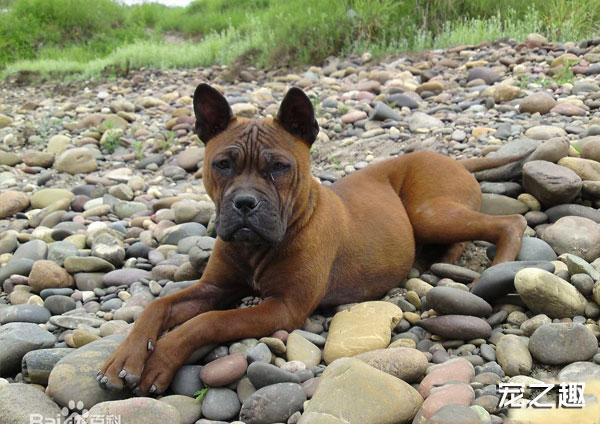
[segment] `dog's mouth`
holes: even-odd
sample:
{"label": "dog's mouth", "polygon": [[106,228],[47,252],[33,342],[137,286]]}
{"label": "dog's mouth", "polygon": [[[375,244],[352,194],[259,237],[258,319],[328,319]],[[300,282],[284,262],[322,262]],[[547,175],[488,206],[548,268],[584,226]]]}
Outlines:
{"label": "dog's mouth", "polygon": [[224,211],[218,211],[215,223],[217,234],[224,242],[239,242],[264,245],[272,245],[278,243],[282,238],[285,232],[285,226],[270,210],[263,210],[245,216],[241,216],[234,211],[229,209]]}
{"label": "dog's mouth", "polygon": [[243,226],[233,232],[231,237],[232,241],[244,242],[259,243],[264,243],[265,241],[257,232],[248,226]]}
{"label": "dog's mouth", "polygon": [[226,230],[225,232],[219,231],[219,227],[217,232],[222,239],[227,242],[238,242],[256,244],[268,244],[271,242],[264,236],[263,236],[259,230],[253,228],[253,226],[248,223],[243,223],[234,228]]}

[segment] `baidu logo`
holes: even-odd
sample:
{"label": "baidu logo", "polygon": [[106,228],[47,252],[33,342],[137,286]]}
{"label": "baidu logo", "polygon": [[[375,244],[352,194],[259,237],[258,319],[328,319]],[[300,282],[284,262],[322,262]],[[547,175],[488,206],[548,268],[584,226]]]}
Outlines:
{"label": "baidu logo", "polygon": [[66,406],[62,408],[61,413],[55,417],[45,417],[40,414],[30,414],[29,424],[121,424],[121,416],[109,415],[100,416],[96,415],[89,417],[88,411],[82,401],[75,402],[74,400],[70,400]]}

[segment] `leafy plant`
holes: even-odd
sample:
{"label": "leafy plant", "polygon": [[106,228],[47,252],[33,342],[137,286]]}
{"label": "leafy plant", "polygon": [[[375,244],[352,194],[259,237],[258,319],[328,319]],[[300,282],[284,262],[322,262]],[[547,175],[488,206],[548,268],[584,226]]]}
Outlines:
{"label": "leafy plant", "polygon": [[144,146],[142,142],[138,140],[134,140],[131,145],[133,149],[135,156],[136,160],[141,160],[143,157],[143,148]]}
{"label": "leafy plant", "polygon": [[207,394],[209,389],[208,388],[204,388],[199,390],[194,393],[194,398],[201,403]]}
{"label": "leafy plant", "polygon": [[555,82],[560,85],[567,83],[571,83],[574,78],[574,74],[572,70],[572,66],[578,62],[575,60],[567,60],[555,73],[553,76]]}
{"label": "leafy plant", "polygon": [[336,169],[341,169],[341,162],[339,158],[332,158],[331,157],[330,162]]}
{"label": "leafy plant", "polygon": [[104,134],[100,142],[101,148],[110,154],[114,153],[121,144],[121,131],[115,131],[107,130]]}
{"label": "leafy plant", "polygon": [[528,75],[521,75],[518,79],[517,83],[518,87],[522,89],[526,89],[532,81],[530,76]]}
{"label": "leafy plant", "polygon": [[175,133],[174,131],[166,131],[163,138],[161,138],[158,142],[158,148],[163,151],[165,151],[170,150],[173,146],[174,145]]}

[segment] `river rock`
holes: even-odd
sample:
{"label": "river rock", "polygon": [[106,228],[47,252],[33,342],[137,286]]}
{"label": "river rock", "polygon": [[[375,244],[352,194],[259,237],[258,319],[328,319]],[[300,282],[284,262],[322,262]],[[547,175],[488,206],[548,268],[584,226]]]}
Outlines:
{"label": "river rock", "polygon": [[306,400],[306,396],[301,386],[295,383],[279,383],[259,389],[244,400],[239,416],[242,421],[247,424],[285,423],[291,415],[298,411],[302,410],[303,405]]}
{"label": "river rock", "polygon": [[600,365],[594,363],[583,361],[574,362],[564,367],[558,374],[559,381],[564,382],[579,382],[591,380],[600,380]]}
{"label": "river rock", "polygon": [[58,134],[51,137],[50,138],[46,147],[47,152],[53,155],[58,155],[65,151],[68,147],[71,141],[71,140],[67,135]]}
{"label": "river rock", "polygon": [[167,403],[150,398],[144,397],[134,397],[130,399],[100,402],[91,407],[85,416],[88,422],[93,423],[93,422],[105,420],[107,416],[120,417],[123,423],[132,424],[163,423],[182,424],[181,417],[177,409]]}
{"label": "river rock", "polygon": [[411,386],[399,379],[376,369],[355,358],[341,358],[330,364],[322,375],[317,389],[312,398],[305,407],[303,416],[298,423],[303,424],[327,423],[326,417],[333,416],[341,422],[352,424],[372,423],[391,424],[410,423],[423,401],[421,395]]}
{"label": "river rock", "polygon": [[544,213],[547,215],[549,222],[553,223],[559,220],[560,218],[568,216],[574,216],[587,218],[597,223],[600,223],[600,213],[597,209],[590,207],[578,204],[574,204],[563,204],[555,206],[545,210]]}
{"label": "river rock", "polygon": [[90,408],[99,403],[114,400],[121,399],[127,395],[123,392],[111,391],[101,388],[96,379],[97,373],[106,360],[124,338],[124,335],[112,335],[90,343],[78,349],[61,359],[52,370],[48,379],[47,394],[51,397],[61,406],[67,406],[69,401],[82,401],[86,408]]}
{"label": "river rock", "polygon": [[171,395],[160,398],[160,401],[165,403],[175,408],[179,412],[181,419],[181,424],[194,424],[201,416],[201,403],[196,398],[180,395]]}
{"label": "river rock", "polygon": [[[273,359],[273,356],[269,347],[262,341],[256,345],[250,348],[246,352],[246,358],[249,363],[258,361],[260,362],[271,363]],[[320,358],[320,349],[319,351],[319,360]]]}
{"label": "river rock", "polygon": [[409,119],[408,122],[409,127],[412,132],[415,132],[419,130],[429,130],[443,127],[443,122],[437,118],[422,112],[414,112]]}
{"label": "river rock", "polygon": [[395,348],[379,349],[363,353],[355,356],[355,358],[360,360],[377,369],[392,375],[406,382],[411,383],[418,382],[422,377],[427,369],[428,363],[427,357],[420,351],[416,349],[399,347]]}
{"label": "river rock", "polygon": [[66,200],[70,202],[74,199],[74,194],[70,191],[66,189],[56,188],[45,188],[35,192],[31,197],[31,204],[32,208],[38,209],[42,209],[47,207],[56,202]]}
{"label": "river rock", "polygon": [[566,136],[565,130],[559,127],[548,125],[538,125],[528,129],[525,133],[525,136],[537,140],[548,140],[553,138],[557,138]]}
{"label": "river rock", "polygon": [[38,260],[33,265],[29,278],[29,285],[34,291],[39,292],[48,288],[68,288],[74,286],[74,279],[67,271],[52,261],[48,260]]}
{"label": "river rock", "polygon": [[258,389],[274,384],[286,382],[300,383],[300,378],[295,374],[291,372],[273,365],[261,362],[253,362],[248,367],[247,375],[254,387]]}
{"label": "river rock", "polygon": [[162,245],[165,244],[177,245],[179,241],[187,237],[194,236],[206,236],[206,227],[199,223],[193,222],[189,222],[173,226],[167,229],[164,234],[160,241]]}
{"label": "river rock", "polygon": [[478,413],[468,406],[454,405],[445,405],[438,410],[431,416],[427,422],[427,424],[481,424],[483,421],[478,414]]}
{"label": "river rock", "polygon": [[581,258],[577,256],[569,254],[565,254],[561,257],[567,266],[570,275],[572,276],[576,274],[586,274],[590,276],[594,281],[600,280],[600,272],[590,264]]}
{"label": "river rock", "polygon": [[72,298],[68,296],[58,295],[51,295],[44,299],[44,307],[49,310],[52,315],[61,315],[71,310],[76,309],[76,302]]}
{"label": "river rock", "polygon": [[446,384],[450,381],[468,384],[475,375],[475,371],[473,365],[467,360],[463,358],[453,358],[441,364],[431,366],[426,376],[424,377],[419,386],[419,392],[425,399],[429,396],[433,387]]}
{"label": "river rock", "polygon": [[476,279],[480,277],[480,274],[477,272],[461,266],[451,264],[443,263],[433,263],[430,268],[431,272],[441,278],[449,278],[455,281],[465,283],[469,283]]}
{"label": "river rock", "polygon": [[572,157],[566,157],[559,160],[558,165],[566,167],[572,170],[584,180],[596,181],[600,181],[600,162],[588,159]]}
{"label": "river rock", "polygon": [[13,121],[14,120],[10,117],[4,114],[0,114],[0,128],[3,128],[11,125]]}
{"label": "river rock", "polygon": [[9,190],[7,191],[0,192],[0,198],[3,200],[0,203],[0,219],[4,219],[24,210],[28,207],[30,202],[28,197],[25,193],[18,191]]}
{"label": "river rock", "polygon": [[19,383],[0,385],[0,416],[3,424],[20,424],[37,422],[44,423],[54,423],[57,417],[61,417],[61,408],[47,396],[38,387],[31,385]]}
{"label": "river rock", "polygon": [[171,384],[170,389],[174,394],[193,397],[196,392],[204,387],[200,379],[199,374],[202,368],[200,365],[183,365],[175,375]]}
{"label": "river rock", "polygon": [[56,341],[56,337],[51,333],[32,323],[21,323],[15,322],[0,326],[0,356],[0,376],[5,376],[12,375],[21,369],[21,361],[24,355],[33,350],[52,347]]}
{"label": "river rock", "polygon": [[58,362],[64,357],[74,351],[74,349],[68,348],[50,348],[46,349],[39,349],[30,351],[23,356],[22,363],[22,373],[24,378],[27,383],[32,383],[46,386],[48,382],[48,378],[51,371]]}
{"label": "river rock", "polygon": [[230,421],[237,417],[241,406],[236,393],[232,390],[224,388],[211,388],[208,391],[202,402],[202,415],[206,418],[213,420],[226,421]]}
{"label": "river rock", "polygon": [[78,256],[78,250],[76,246],[70,242],[66,241],[56,241],[58,242],[51,243],[48,247],[47,259],[56,263],[57,265],[62,266],[64,265],[64,261],[67,257],[72,256]]}
{"label": "river rock", "polygon": [[582,180],[576,173],[569,169],[551,162],[537,160],[526,163],[523,168],[523,185],[526,191],[530,193],[546,207],[569,202],[576,198],[581,191],[582,185]]}
{"label": "river rock", "polygon": [[516,289],[524,303],[535,313],[542,313],[547,315],[552,318],[559,318],[572,317],[576,315],[583,315],[587,301],[583,295],[577,291],[575,287],[559,277],[547,271],[531,268],[526,268],[518,272],[515,276],[515,285]]}
{"label": "river rock", "polygon": [[507,196],[497,194],[483,193],[482,196],[482,201],[481,212],[486,214],[495,215],[501,215],[522,214],[526,213],[529,209],[527,205],[520,201]]}
{"label": "river rock", "polygon": [[177,165],[189,172],[196,170],[204,156],[204,148],[195,146],[189,147],[176,156]]}
{"label": "river rock", "polygon": [[511,85],[505,84],[500,84],[495,87],[494,93],[494,99],[496,103],[500,103],[509,101],[514,99],[518,97],[521,93],[520,88]]}
{"label": "river rock", "polygon": [[491,85],[499,80],[500,76],[498,74],[494,69],[485,67],[474,67],[469,70],[467,77],[467,81],[471,81],[479,79],[483,80],[486,84]]}
{"label": "river rock", "polygon": [[[522,240],[521,248],[517,256],[516,260],[520,262],[551,261],[556,260],[557,256],[551,246],[543,240],[536,237],[524,237]],[[490,259],[494,259],[496,252],[496,246],[490,246],[486,251]]]}
{"label": "river rock", "polygon": [[48,248],[47,244],[43,241],[34,239],[20,245],[14,253],[13,256],[12,261],[19,259],[30,259],[34,261],[45,259],[47,255]]}
{"label": "river rock", "polygon": [[91,150],[85,147],[79,147],[66,150],[55,159],[54,168],[61,172],[65,172],[74,175],[84,173],[89,173],[95,171],[97,168],[96,160]]}
{"label": "river rock", "polygon": [[486,321],[478,317],[463,315],[444,315],[439,317],[428,318],[417,322],[417,324],[432,333],[447,339],[451,339],[468,340],[478,338],[488,338],[491,332],[491,327]]}
{"label": "river rock", "polygon": [[64,261],[64,268],[70,273],[80,273],[105,272],[114,270],[114,265],[107,261],[103,259],[94,257],[67,257]]}
{"label": "river rock", "polygon": [[536,113],[545,114],[549,112],[556,104],[556,100],[549,94],[545,92],[536,92],[538,93],[531,94],[525,97],[519,104],[519,108],[521,112],[528,113]]}
{"label": "river rock", "polygon": [[540,237],[549,244],[550,244],[557,254],[569,253],[580,257],[589,262],[593,262],[596,258],[600,257],[600,225],[590,219],[576,216],[567,216],[560,219],[553,224],[544,229]]}
{"label": "river rock", "polygon": [[20,259],[11,259],[5,266],[0,268],[0,282],[2,283],[8,278],[12,275],[18,275],[25,276],[29,275],[34,262],[33,260],[26,258]]}
{"label": "river rock", "polygon": [[598,352],[598,342],[592,331],[584,325],[578,324],[556,323],[552,323],[543,325],[536,330],[529,339],[529,349],[534,358],[543,364],[552,365],[568,364],[579,361],[586,361],[592,358]]}
{"label": "river rock", "polygon": [[0,324],[6,324],[12,322],[24,322],[40,324],[45,323],[50,319],[50,312],[42,306],[35,304],[20,304],[10,306],[0,309]]}
{"label": "river rock", "polygon": [[511,334],[502,336],[496,347],[496,354],[497,360],[506,375],[510,377],[518,375],[529,375],[532,368],[532,358],[528,348],[528,342],[519,336]]}
{"label": "river rock", "polygon": [[321,350],[315,345],[304,337],[299,332],[295,331],[288,336],[286,348],[286,353],[288,361],[299,361],[304,363],[307,368],[312,368],[318,365],[321,361]]}
{"label": "river rock", "polygon": [[391,331],[402,318],[402,310],[397,306],[389,302],[374,301],[357,304],[348,310],[336,313],[330,324],[328,337],[324,349],[324,361],[329,364],[338,358],[354,355],[372,350],[383,348],[389,345],[391,338]]}
{"label": "river rock", "polygon": [[492,307],[484,300],[480,297],[466,291],[451,287],[435,287],[428,292],[426,297],[428,307],[434,309],[441,314],[448,314],[471,315],[481,317],[489,316],[492,312]]}
{"label": "river rock", "polygon": [[200,377],[203,383],[209,386],[214,387],[227,386],[237,381],[244,376],[248,365],[245,356],[241,353],[236,353],[216,359],[203,367],[200,372]]}
{"label": "river rock", "polygon": [[150,278],[151,273],[145,270],[134,268],[122,268],[124,269],[119,269],[109,272],[103,276],[102,281],[105,286],[109,286],[130,285],[140,280]]}
{"label": "river rock", "polygon": [[456,405],[467,406],[471,404],[475,397],[474,390],[470,385],[463,383],[455,383],[437,387],[432,389],[430,395],[425,400],[422,407],[422,417],[430,417],[444,406],[449,404]]}

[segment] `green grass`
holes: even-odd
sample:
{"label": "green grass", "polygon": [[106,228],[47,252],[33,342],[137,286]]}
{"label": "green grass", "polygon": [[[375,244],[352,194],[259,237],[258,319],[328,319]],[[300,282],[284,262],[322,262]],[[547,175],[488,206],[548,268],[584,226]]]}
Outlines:
{"label": "green grass", "polygon": [[121,146],[121,140],[122,130],[114,130],[111,125],[106,125],[105,131],[100,142],[100,145],[103,150],[110,154],[114,153],[119,146]]}
{"label": "green grass", "polygon": [[157,144],[160,151],[167,151],[171,149],[174,145],[175,139],[175,132],[171,131],[168,131],[162,135],[164,137],[159,139]]}
{"label": "green grass", "polygon": [[0,8],[9,8],[0,14],[0,73],[5,76],[23,72],[53,76],[91,77],[143,67],[168,68],[186,68],[216,64],[248,63],[262,68],[283,65],[320,64],[327,56],[367,52],[377,56],[400,52],[478,43],[506,37],[522,40],[529,32],[540,32],[552,40],[575,41],[599,36],[600,0],[375,0],[197,0],[186,8],[168,8],[154,3],[127,7],[108,0],[0,0]]}
{"label": "green grass", "polygon": [[555,73],[554,72],[553,78],[556,82],[556,83],[560,85],[568,83],[572,83],[575,76],[573,72],[571,67],[579,61],[573,60],[567,60],[565,64],[559,67]]}
{"label": "green grass", "polygon": [[510,10],[507,14],[507,19],[505,19],[499,14],[485,19],[477,18],[473,18],[447,22],[443,26],[444,30],[430,43],[437,48],[444,48],[461,44],[475,44],[485,41],[492,41],[505,37],[508,33],[512,39],[523,40],[529,33],[536,32],[542,32],[541,23],[539,19],[539,14],[533,9],[529,9],[521,20],[516,19],[516,12]]}
{"label": "green grass", "polygon": [[131,147],[134,153],[136,160],[140,160],[143,158],[144,154],[144,146],[143,142],[139,140],[136,140],[131,143]]}

